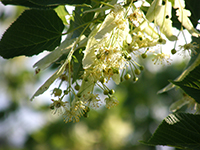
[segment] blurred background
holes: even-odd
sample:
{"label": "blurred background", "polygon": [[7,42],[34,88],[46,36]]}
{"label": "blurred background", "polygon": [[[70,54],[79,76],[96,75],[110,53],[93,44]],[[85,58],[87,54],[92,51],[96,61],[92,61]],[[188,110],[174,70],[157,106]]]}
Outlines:
{"label": "blurred background", "polygon": [[[110,86],[115,88],[116,94],[120,103],[117,107],[108,110],[103,106],[97,110],[90,110],[88,118],[82,117],[79,123],[64,123],[62,117],[53,115],[49,110],[49,106],[51,99],[50,90],[43,95],[36,98],[31,103],[30,98],[41,84],[45,82],[55,70],[51,69],[47,69],[36,76],[32,67],[35,62],[44,56],[47,52],[41,54],[30,58],[22,56],[12,59],[6,60],[0,57],[0,150],[130,150],[174,150],[174,148],[161,146],[153,147],[143,145],[138,141],[148,140],[162,121],[169,113],[169,106],[174,102],[180,99],[183,94],[178,90],[174,89],[162,94],[157,95],[157,92],[168,84],[169,79],[175,79],[183,70],[188,62],[188,58],[179,59],[183,57],[172,58],[176,62],[171,64],[161,65],[153,65],[151,56],[140,63],[145,66],[145,70],[141,74],[138,81],[135,83],[130,80],[124,82],[117,86],[111,84]],[[23,7],[3,6],[0,2],[0,38],[6,29],[24,9]],[[171,43],[166,49],[170,52],[174,45]]]}

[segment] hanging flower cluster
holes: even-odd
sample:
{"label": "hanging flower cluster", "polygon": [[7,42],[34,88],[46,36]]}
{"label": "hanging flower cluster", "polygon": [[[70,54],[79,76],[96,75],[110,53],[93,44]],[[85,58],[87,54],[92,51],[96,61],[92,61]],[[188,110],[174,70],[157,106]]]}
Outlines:
{"label": "hanging flower cluster", "polygon": [[[165,35],[168,40],[174,41],[178,40],[177,36],[173,35],[172,28],[171,13],[172,5],[171,1],[166,0],[164,5],[161,0],[154,0],[145,16],[141,9],[136,7],[132,1],[128,7],[124,7],[120,4],[114,4],[112,8],[105,18],[103,22],[96,25],[88,25],[92,31],[88,37],[82,35],[78,38],[68,39],[64,40],[59,47],[34,65],[36,67],[36,74],[47,67],[65,53],[69,53],[67,59],[62,61],[59,68],[38,90],[31,99],[45,92],[56,79],[60,80],[59,87],[54,88],[52,92],[53,99],[50,108],[54,114],[57,113],[62,114],[65,122],[78,122],[81,116],[87,117],[90,110],[90,108],[97,108],[104,104],[109,109],[120,104],[114,94],[115,91],[107,86],[107,83],[112,79],[117,85],[124,80],[132,79],[134,81],[138,81],[138,76],[144,68],[144,67],[137,62],[137,57],[147,58],[147,53],[150,54],[150,48],[154,48],[156,46],[166,44]],[[200,35],[189,22],[188,15],[189,14],[181,13],[181,9],[185,13],[184,4],[177,1],[184,2],[183,0],[174,0],[173,7],[177,8],[177,15],[179,20],[186,29],[194,36],[198,36]],[[82,67],[83,71],[79,78],[74,79],[74,73],[72,59],[74,51],[78,50],[81,47],[85,47],[84,54],[82,61]],[[162,52],[162,50],[155,51],[152,51],[154,64],[164,63],[165,62],[169,63],[170,59],[170,55]],[[194,43],[185,44],[179,49],[190,50],[195,53],[195,50],[198,46]],[[105,96],[104,101],[95,91],[95,87],[99,88]],[[61,85],[66,85],[65,90],[61,89]],[[177,50],[173,49],[172,54],[175,54]],[[154,22],[153,26],[150,22]]]}

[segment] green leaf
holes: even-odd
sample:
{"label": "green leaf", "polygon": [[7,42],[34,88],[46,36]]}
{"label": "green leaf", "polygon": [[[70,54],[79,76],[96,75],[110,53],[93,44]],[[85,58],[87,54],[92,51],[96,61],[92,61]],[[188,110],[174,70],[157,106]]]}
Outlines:
{"label": "green leaf", "polygon": [[73,82],[72,80],[73,84],[77,79],[81,79],[79,78],[83,75],[84,69],[83,71],[82,61],[83,57],[83,53],[78,50],[77,49],[74,53],[74,58],[72,59],[73,61],[72,60],[73,70]]}
{"label": "green leaf", "polygon": [[[176,82],[181,81],[196,67],[200,64],[200,48],[196,48],[195,50],[197,53],[196,55],[192,55],[192,56],[187,66],[187,67],[177,79],[175,79]],[[171,83],[162,89],[158,91],[158,94],[161,93],[168,91],[173,88],[175,87],[175,85]],[[192,37],[192,42],[196,43],[200,43],[200,38]]]}
{"label": "green leaf", "polygon": [[[88,24],[89,23],[90,23],[93,18],[94,14],[93,12],[87,13],[83,13],[83,11],[89,9],[86,7],[76,7],[73,13],[74,13],[74,20],[71,20],[70,23],[70,27],[68,31],[69,34],[69,32],[73,32],[73,34],[72,38],[74,38],[80,36],[80,35],[85,28]],[[84,32],[83,34],[87,36],[89,35],[91,31],[90,30],[88,27]]]}
{"label": "green leaf", "polygon": [[89,4],[90,2],[90,0],[30,0],[28,1],[32,1],[32,2],[37,4],[47,6],[58,5],[62,5],[69,4],[67,5],[80,4],[85,4],[83,3]]}
{"label": "green leaf", "polygon": [[2,0],[2,3],[5,5],[11,4],[12,5],[19,5],[32,8],[41,8],[39,9],[54,8],[58,6],[58,5],[62,5],[69,4],[67,5],[82,4],[90,4],[90,0]]}
{"label": "green leaf", "polygon": [[196,27],[198,23],[199,18],[200,20],[199,5],[199,0],[195,0],[189,1],[190,0],[185,0],[186,6],[185,8],[191,11],[191,15],[190,19],[194,27]]}
{"label": "green leaf", "polygon": [[153,146],[158,145],[171,146],[179,148],[183,148],[200,149],[200,115],[189,114],[183,113],[179,113],[175,114],[171,114],[162,121],[162,122],[156,130],[152,137],[147,141],[149,142],[143,142],[141,143],[149,145]]}
{"label": "green leaf", "polygon": [[174,84],[178,86],[183,90],[190,96],[196,100],[196,102],[200,103],[200,65],[199,65],[193,70],[181,81],[175,82],[177,81],[170,81]]}
{"label": "green leaf", "polygon": [[0,55],[5,58],[11,58],[22,55],[28,56],[32,56],[33,55],[38,54],[45,50],[51,51],[55,49],[55,47],[59,45],[60,44],[62,32],[64,28],[64,26],[60,18],[59,18],[54,10],[25,10],[21,15],[7,30],[4,34],[0,42]]}
{"label": "green leaf", "polygon": [[62,5],[60,6],[55,9],[54,9],[59,17],[60,17],[64,24],[67,25],[68,24],[66,19],[65,16],[70,14],[68,12],[65,7],[65,6]]}
{"label": "green leaf", "polygon": [[51,9],[52,7],[52,9],[58,6],[49,6],[51,7],[39,5],[32,2],[28,0],[2,0],[1,2],[5,5],[19,5],[32,8],[47,9]]}

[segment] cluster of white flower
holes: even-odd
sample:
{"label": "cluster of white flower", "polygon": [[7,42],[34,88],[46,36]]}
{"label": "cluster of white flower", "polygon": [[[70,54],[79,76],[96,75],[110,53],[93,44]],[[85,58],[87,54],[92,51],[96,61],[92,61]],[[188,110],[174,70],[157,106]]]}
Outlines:
{"label": "cluster of white flower", "polygon": [[[53,113],[61,113],[64,117],[65,122],[71,122],[69,121],[77,122],[81,116],[87,117],[90,107],[97,108],[103,103],[101,100],[99,95],[94,92],[95,85],[103,91],[102,93],[107,96],[104,100],[105,105],[109,109],[119,104],[117,99],[114,95],[114,90],[107,87],[106,85],[111,79],[118,85],[123,79],[127,80],[131,78],[135,81],[137,81],[137,77],[144,68],[144,67],[139,64],[135,58],[139,56],[146,59],[149,48],[166,43],[166,40],[162,36],[166,36],[169,40],[174,41],[178,40],[176,36],[172,34],[171,15],[171,3],[167,0],[163,6],[162,4],[162,0],[154,0],[151,5],[145,16],[141,9],[135,7],[133,2],[126,8],[119,4],[115,4],[109,13],[108,13],[103,22],[95,26],[90,26],[92,31],[88,37],[82,36],[82,35],[78,38],[65,41],[56,50],[34,65],[37,73],[53,62],[63,54],[69,52],[67,60],[64,60],[60,67],[40,88],[34,95],[32,99],[46,91],[49,87],[57,78],[61,80],[59,87],[54,89],[52,93],[53,97],[58,97],[58,100],[51,99],[53,103],[49,106]],[[82,62],[83,69],[84,71],[81,77],[74,82],[73,79],[71,66],[73,65],[71,62],[71,58],[74,51],[79,48],[82,43],[87,43],[85,45],[84,56]],[[168,63],[170,59],[169,55],[160,51],[156,53],[152,53],[156,56],[153,60],[155,64],[161,62],[161,64],[165,61]],[[180,47],[181,49],[194,51],[197,46],[194,42]],[[175,1],[174,8],[184,9],[185,7]],[[190,26],[190,33],[193,35],[200,35],[197,31]],[[65,90],[61,90],[60,85],[65,82],[67,82],[67,86]],[[65,102],[63,98],[68,94],[70,99]],[[155,29],[150,23],[154,20]],[[183,19],[188,19],[188,16],[182,16]],[[188,23],[184,28],[188,29]],[[184,27],[184,20],[180,20],[183,24]],[[172,55],[177,52],[172,51]],[[165,34],[161,36],[160,32]]]}

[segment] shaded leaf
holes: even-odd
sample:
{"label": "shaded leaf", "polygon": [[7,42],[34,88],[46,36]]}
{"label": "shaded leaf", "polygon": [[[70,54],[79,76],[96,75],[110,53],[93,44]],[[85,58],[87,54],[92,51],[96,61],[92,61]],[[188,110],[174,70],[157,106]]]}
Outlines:
{"label": "shaded leaf", "polygon": [[57,7],[59,5],[64,5],[66,4],[71,5],[78,4],[82,4],[87,3],[85,4],[90,4],[90,0],[2,0],[2,3],[5,5],[11,4],[12,5],[19,5],[32,8],[41,8],[39,9],[53,8]]}
{"label": "shaded leaf", "polygon": [[29,56],[30,56],[41,53],[44,50],[53,51],[57,45],[58,46],[60,44],[62,32],[64,28],[64,26],[61,20],[57,15],[54,10],[25,10],[21,15],[7,30],[4,34],[0,42],[0,55],[4,57],[5,58],[11,58],[22,55]]}
{"label": "shaded leaf", "polygon": [[176,85],[180,87],[182,89],[190,96],[196,100],[196,102],[200,103],[200,65],[198,65],[195,69],[190,72],[183,80],[178,82],[172,81],[171,82]]}
{"label": "shaded leaf", "polygon": [[47,7],[49,6],[44,6],[36,4],[31,1],[27,0],[2,0],[1,2],[5,5],[19,5],[31,8],[46,9],[50,9],[51,8],[52,9],[56,7],[57,6],[53,6]]}
{"label": "shaded leaf", "polygon": [[77,79],[81,79],[80,78],[83,74],[84,70],[83,69],[82,63],[83,53],[77,50],[77,51],[74,52],[74,54],[75,58],[72,59],[73,69],[73,81],[71,82],[75,82]]}
{"label": "shaded leaf", "polygon": [[90,0],[28,0],[39,5],[48,6],[58,5],[62,5],[69,4],[67,5],[80,4],[85,4],[83,3],[88,4],[90,3]]}
{"label": "shaded leaf", "polygon": [[[191,60],[192,60],[191,65],[190,64],[186,70],[184,70],[184,72],[173,82],[178,82],[182,80],[196,67],[200,64],[200,55],[199,53],[196,57],[195,55],[195,60],[193,60],[194,55]],[[168,91],[175,87],[175,85],[171,83],[162,89],[158,91],[158,94]]]}
{"label": "shaded leaf", "polygon": [[[80,36],[80,35],[87,25],[87,23],[88,23],[93,19],[94,13],[92,12],[83,14],[83,10],[86,9],[86,10],[89,8],[85,7],[76,7],[74,11],[73,10],[74,15],[74,19],[70,21],[70,27],[68,31],[69,32],[73,32],[73,34],[72,38],[74,38]],[[91,31],[90,30],[88,27],[84,32],[83,34],[87,36],[89,35]]]}
{"label": "shaded leaf", "polygon": [[191,15],[190,19],[192,23],[194,26],[195,28],[197,26],[198,22],[199,18],[200,20],[199,5],[199,0],[195,0],[189,1],[191,0],[186,0],[185,3],[186,3],[186,7],[185,8],[191,11]]}
{"label": "shaded leaf", "polygon": [[200,115],[196,115],[183,113],[178,113],[176,114],[171,114],[163,120],[153,135],[148,141],[149,142],[142,142],[143,144],[147,144],[152,146],[159,145],[171,146],[180,148],[184,148],[199,149],[200,147]]}

